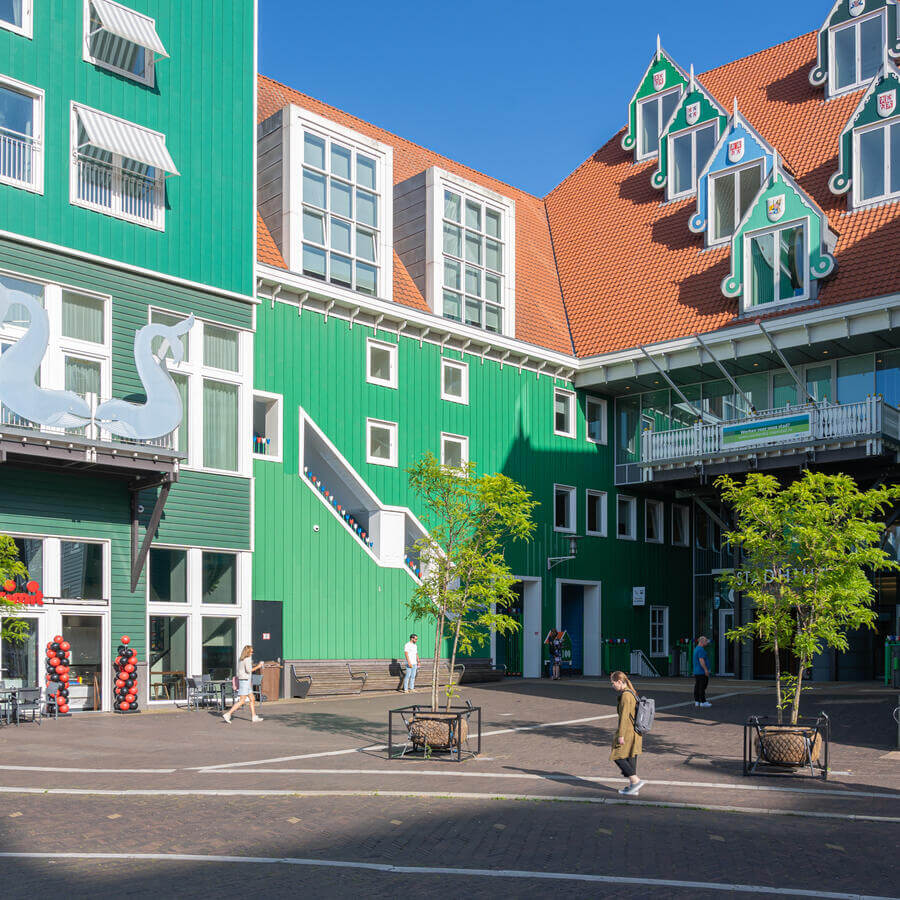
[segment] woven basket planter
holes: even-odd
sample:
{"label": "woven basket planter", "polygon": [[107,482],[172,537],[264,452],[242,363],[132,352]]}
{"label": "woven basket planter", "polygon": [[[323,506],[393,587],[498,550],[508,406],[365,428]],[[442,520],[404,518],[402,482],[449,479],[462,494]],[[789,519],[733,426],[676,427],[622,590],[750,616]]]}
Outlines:
{"label": "woven basket planter", "polygon": [[429,713],[421,717],[414,718],[409,727],[409,736],[414,746],[421,747],[427,746],[436,749],[449,749],[456,746],[458,740],[464,743],[468,735],[468,723],[464,716],[460,721],[460,735],[456,735],[456,726],[457,718],[455,714],[441,713]]}
{"label": "woven basket planter", "polygon": [[[787,766],[801,766],[818,760],[822,747],[821,734],[814,729],[788,725],[767,725],[761,736],[756,739],[756,752],[771,764]],[[810,759],[806,755],[807,740],[812,740]]]}

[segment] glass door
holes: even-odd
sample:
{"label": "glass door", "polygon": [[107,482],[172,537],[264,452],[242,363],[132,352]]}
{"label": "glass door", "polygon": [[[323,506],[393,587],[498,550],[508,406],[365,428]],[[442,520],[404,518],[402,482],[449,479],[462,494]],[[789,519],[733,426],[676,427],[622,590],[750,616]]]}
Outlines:
{"label": "glass door", "polygon": [[150,647],[149,666],[149,678],[150,700],[168,700],[185,699],[185,677],[187,673],[187,616],[157,616],[151,615],[149,619],[149,643]]}
{"label": "glass door", "polygon": [[70,708],[75,709],[102,709],[103,682],[102,649],[103,645],[103,617],[98,615],[62,615],[61,635],[71,644],[70,691]]}
{"label": "glass door", "polygon": [[38,618],[23,618],[26,625],[25,640],[21,642],[4,639],[0,645],[0,679],[6,687],[38,687],[40,675],[38,665]]}

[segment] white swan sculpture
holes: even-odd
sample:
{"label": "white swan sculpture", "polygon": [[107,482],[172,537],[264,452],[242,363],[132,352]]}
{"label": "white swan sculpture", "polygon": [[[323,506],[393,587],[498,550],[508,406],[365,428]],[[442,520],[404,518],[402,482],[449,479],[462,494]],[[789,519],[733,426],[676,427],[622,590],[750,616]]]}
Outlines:
{"label": "white swan sculpture", "polygon": [[[131,439],[151,439],[169,434],[179,426],[182,420],[183,412],[180,394],[168,370],[166,359],[170,350],[175,364],[182,362],[184,351],[180,338],[190,330],[194,323],[194,315],[190,316],[174,325],[148,324],[136,332],[134,346],[135,363],[147,397],[145,404],[137,404],[121,399],[108,400],[97,407],[95,415],[101,427],[112,434]],[[152,344],[155,337],[163,338],[157,362],[152,350]]]}
{"label": "white swan sculpture", "polygon": [[0,283],[0,324],[5,318],[11,305],[20,304],[28,310],[30,320],[28,329],[23,336],[0,356],[0,401],[15,414],[33,423],[66,428],[82,426],[91,421],[91,411],[85,400],[73,391],[43,389],[36,384],[36,376],[48,346],[50,330],[47,312],[33,296],[25,292],[11,290]]}

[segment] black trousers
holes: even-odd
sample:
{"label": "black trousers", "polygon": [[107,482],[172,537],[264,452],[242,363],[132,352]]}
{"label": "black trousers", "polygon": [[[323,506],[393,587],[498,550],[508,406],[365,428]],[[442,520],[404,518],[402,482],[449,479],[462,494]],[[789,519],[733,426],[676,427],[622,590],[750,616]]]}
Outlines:
{"label": "black trousers", "polygon": [[695,675],[694,696],[694,702],[706,702],[706,691],[709,681],[709,675]]}
{"label": "black trousers", "polygon": [[637,755],[622,759],[616,759],[614,761],[626,779],[636,775],[638,757]]}

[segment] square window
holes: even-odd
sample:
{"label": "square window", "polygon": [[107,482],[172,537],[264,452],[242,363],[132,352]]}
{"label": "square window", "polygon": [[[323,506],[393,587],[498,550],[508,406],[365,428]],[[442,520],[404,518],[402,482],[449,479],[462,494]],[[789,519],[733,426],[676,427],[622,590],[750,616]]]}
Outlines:
{"label": "square window", "polygon": [[574,532],[576,519],[576,489],[572,486],[554,484],[554,531]]}
{"label": "square window", "polygon": [[672,545],[677,546],[685,547],[689,546],[689,507],[676,504],[672,506]]}
{"label": "square window", "polygon": [[99,344],[105,343],[105,301],[101,298],[86,296],[63,290],[62,299],[61,333],[64,337]]}
{"label": "square window", "polygon": [[831,29],[830,34],[829,77],[830,94],[840,93],[862,87],[872,79],[882,64],[884,58],[886,38],[885,14],[883,9],[871,15],[855,19]]}
{"label": "square window", "polygon": [[748,257],[749,306],[804,299],[808,294],[807,273],[806,230],[805,224],[793,224],[759,234],[748,235],[745,240]]}
{"label": "square window", "polygon": [[84,23],[84,60],[130,79],[152,87],[154,83],[155,60],[157,55],[164,57],[168,55],[156,31],[156,23],[153,19],[113,0],[86,0]]}
{"label": "square window", "polygon": [[607,444],[607,404],[605,399],[588,396],[586,400],[586,414],[587,440],[594,443]]}
{"label": "square window", "polygon": [[202,554],[202,604],[225,604],[232,605],[237,603],[237,555],[233,553],[209,552],[205,550]]}
{"label": "square window", "polygon": [[376,190],[376,161],[363,155],[358,153],[357,156],[357,183],[364,187],[372,190]]}
{"label": "square window", "polygon": [[469,463],[468,451],[468,437],[450,434],[441,433],[441,465],[456,469],[464,469]]}
{"label": "square window", "polygon": [[210,673],[212,678],[228,680],[234,676],[237,653],[237,619],[231,617],[203,616],[201,630],[202,641],[201,654],[201,667],[203,673]]}
{"label": "square window", "polygon": [[444,191],[444,217],[450,221],[460,223],[461,199],[460,195],[450,191]]}
{"label": "square window", "polygon": [[441,399],[462,404],[468,404],[468,364],[447,359],[441,359],[441,366],[442,380]]}
{"label": "square window", "polygon": [[575,418],[574,405],[575,395],[569,391],[561,389],[554,389],[554,433],[561,436],[570,437],[575,437]]}
{"label": "square window", "polygon": [[397,388],[397,345],[382,342],[371,339],[367,339],[367,383],[393,388]]}
{"label": "square window", "polygon": [[444,258],[443,265],[444,276],[443,281],[444,287],[450,288],[457,291],[461,289],[461,266],[458,261]]}
{"label": "square window", "polygon": [[204,365],[226,371],[239,372],[239,332],[204,322],[203,331]]}
{"label": "square window", "polygon": [[0,0],[0,27],[29,38],[32,38],[32,0]]}
{"label": "square window", "polygon": [[304,135],[304,163],[321,170],[325,170],[325,148],[326,144],[324,139],[307,131]]}
{"label": "square window", "polygon": [[[12,79],[0,78],[0,182],[31,190],[39,193],[43,191],[43,155],[42,144],[43,122],[43,91]],[[0,0],[0,11],[3,7],[3,0]]]}
{"label": "square window", "polygon": [[650,611],[650,657],[664,657],[668,655],[669,607],[651,606]]}
{"label": "square window", "polygon": [[397,424],[373,419],[367,419],[367,463],[397,467]]}
{"label": "square window", "polygon": [[605,537],[607,533],[607,492],[592,490],[586,490],[586,531],[587,535]]}
{"label": "square window", "polygon": [[253,400],[253,455],[262,457],[275,461],[280,460],[281,452],[282,414],[281,416],[282,398],[278,396],[255,394]]}
{"label": "square window", "polygon": [[187,551],[182,549],[151,548],[149,554],[148,588],[149,592],[148,598],[150,603],[188,603],[187,590]]}
{"label": "square window", "polygon": [[333,143],[331,147],[331,174],[347,181],[351,180],[351,149]]}
{"label": "square window", "polygon": [[632,540],[636,540],[637,534],[636,526],[637,500],[633,497],[622,495],[617,495],[617,537],[621,539]]}
{"label": "square window", "polygon": [[60,597],[64,599],[82,599],[99,600],[103,599],[103,564],[104,544],[70,541],[62,541],[60,547]]}
{"label": "square window", "polygon": [[654,500],[647,500],[645,506],[645,541],[652,543],[662,543],[664,539],[664,527],[663,523],[664,519],[664,505],[662,501]]}

